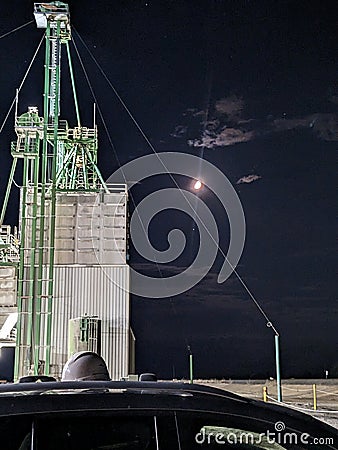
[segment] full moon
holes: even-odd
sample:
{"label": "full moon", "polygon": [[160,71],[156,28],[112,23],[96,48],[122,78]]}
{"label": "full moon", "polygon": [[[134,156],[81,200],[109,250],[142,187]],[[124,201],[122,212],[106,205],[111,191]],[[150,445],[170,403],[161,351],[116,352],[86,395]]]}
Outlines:
{"label": "full moon", "polygon": [[199,190],[202,186],[202,184],[200,180],[197,180],[194,185],[194,189],[197,190]]}

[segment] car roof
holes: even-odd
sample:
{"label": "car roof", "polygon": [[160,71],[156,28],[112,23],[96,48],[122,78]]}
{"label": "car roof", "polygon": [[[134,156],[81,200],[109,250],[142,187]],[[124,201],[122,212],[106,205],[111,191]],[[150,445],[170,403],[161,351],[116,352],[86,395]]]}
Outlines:
{"label": "car roof", "polygon": [[20,393],[43,393],[49,391],[61,392],[68,391],[96,390],[108,389],[112,391],[118,391],[122,389],[133,389],[165,391],[169,394],[179,392],[183,394],[187,392],[198,394],[199,393],[221,396],[221,397],[235,399],[239,401],[246,402],[250,400],[233,393],[220,389],[198,384],[160,381],[66,381],[60,382],[56,381],[38,382],[12,383],[8,383],[0,385],[0,396],[13,395],[20,395]]}
{"label": "car roof", "polygon": [[[310,425],[320,423],[312,417],[292,409],[239,396],[228,391],[197,384],[169,382],[131,381],[68,381],[59,382],[11,383],[0,385],[0,416],[35,413],[78,411],[109,410],[128,408],[140,411],[143,408],[148,410],[167,411],[171,410],[192,411],[203,413],[230,414],[243,414],[260,417],[268,416],[270,420],[277,420],[283,415],[293,422],[301,421]],[[66,394],[67,402],[63,401]]]}

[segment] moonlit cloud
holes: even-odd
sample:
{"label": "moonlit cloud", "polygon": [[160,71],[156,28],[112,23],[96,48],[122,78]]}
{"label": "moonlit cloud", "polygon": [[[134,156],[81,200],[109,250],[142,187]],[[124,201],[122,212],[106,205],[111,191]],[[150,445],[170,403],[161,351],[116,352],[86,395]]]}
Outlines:
{"label": "moonlit cloud", "polygon": [[222,130],[218,132],[210,133],[206,133],[199,139],[193,139],[188,141],[188,145],[195,147],[200,147],[211,148],[228,146],[233,145],[237,143],[246,142],[252,140],[255,136],[255,131],[248,131],[231,127],[227,127]]}
{"label": "moonlit cloud", "polygon": [[254,174],[249,174],[251,175],[244,176],[239,179],[236,183],[237,184],[248,184],[258,180],[262,178],[261,176]]}
{"label": "moonlit cloud", "polygon": [[322,114],[318,113],[301,118],[283,119],[276,119],[272,122],[273,124],[273,131],[279,131],[295,129],[308,128],[314,133],[321,139],[328,141],[338,141],[338,117],[335,113]]}
{"label": "moonlit cloud", "polygon": [[327,141],[338,141],[338,114],[317,114],[313,116],[312,115],[313,119],[311,123],[311,126],[313,130],[317,135],[320,138]]}
{"label": "moonlit cloud", "polygon": [[221,99],[215,102],[215,109],[216,113],[227,116],[229,120],[238,119],[241,115],[245,105],[243,98],[235,95],[232,95]]}
{"label": "moonlit cloud", "polygon": [[266,119],[260,120],[250,117],[245,117],[245,102],[242,97],[234,95],[218,99],[210,109],[207,120],[206,121],[207,112],[193,108],[187,109],[183,114],[185,123],[177,126],[171,136],[178,138],[186,136],[190,137],[187,142],[189,146],[193,147],[210,149],[229,146],[250,141],[259,137],[271,135],[276,133],[298,129],[308,130],[319,139],[327,141],[338,141],[338,114],[334,113],[316,113],[302,117],[289,117],[285,115],[275,118],[268,114]]}
{"label": "moonlit cloud", "polygon": [[177,126],[176,126],[174,130],[170,135],[171,136],[177,138],[179,138],[185,135],[187,131],[187,126],[179,125]]}

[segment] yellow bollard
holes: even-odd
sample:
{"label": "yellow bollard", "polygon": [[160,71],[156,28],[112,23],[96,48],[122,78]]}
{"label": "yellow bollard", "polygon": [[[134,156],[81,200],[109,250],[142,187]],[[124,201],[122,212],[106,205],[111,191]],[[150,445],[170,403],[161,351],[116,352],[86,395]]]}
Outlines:
{"label": "yellow bollard", "polygon": [[263,389],[263,401],[266,402],[268,401],[267,397],[268,395],[268,391],[266,386],[264,386]]}
{"label": "yellow bollard", "polygon": [[313,389],[313,409],[316,410],[317,410],[317,399],[316,388],[316,384],[314,384],[312,385]]}

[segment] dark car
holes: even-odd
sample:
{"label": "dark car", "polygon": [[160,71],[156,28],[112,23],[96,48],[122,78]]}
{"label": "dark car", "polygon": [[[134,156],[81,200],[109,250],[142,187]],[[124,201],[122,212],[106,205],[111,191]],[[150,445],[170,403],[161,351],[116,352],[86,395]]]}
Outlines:
{"label": "dark car", "polygon": [[153,382],[71,381],[66,382],[20,383],[0,386],[0,448],[4,450],[25,450],[29,449],[50,450],[96,450],[125,449],[182,450],[231,448],[236,449],[295,449],[337,449],[338,431],[312,417],[287,408],[240,397],[228,392],[195,384],[164,382]]}

